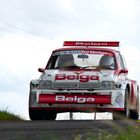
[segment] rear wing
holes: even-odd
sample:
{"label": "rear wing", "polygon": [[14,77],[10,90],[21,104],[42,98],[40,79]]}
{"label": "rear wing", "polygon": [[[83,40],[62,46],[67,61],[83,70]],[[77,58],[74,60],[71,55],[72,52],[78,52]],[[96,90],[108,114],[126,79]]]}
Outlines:
{"label": "rear wing", "polygon": [[116,41],[106,41],[108,42],[104,41],[64,41],[63,47],[64,46],[74,46],[72,47],[77,46],[84,46],[89,47],[87,46],[100,47],[119,47],[119,42],[118,41],[114,42]]}

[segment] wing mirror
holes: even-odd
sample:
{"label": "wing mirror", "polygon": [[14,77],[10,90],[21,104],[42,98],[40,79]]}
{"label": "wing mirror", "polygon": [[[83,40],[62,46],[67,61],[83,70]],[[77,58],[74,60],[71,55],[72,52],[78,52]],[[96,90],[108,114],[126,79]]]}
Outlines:
{"label": "wing mirror", "polygon": [[44,68],[38,68],[38,71],[43,73],[45,70]]}
{"label": "wing mirror", "polygon": [[122,73],[127,74],[128,73],[128,69],[121,69],[119,73],[120,75]]}

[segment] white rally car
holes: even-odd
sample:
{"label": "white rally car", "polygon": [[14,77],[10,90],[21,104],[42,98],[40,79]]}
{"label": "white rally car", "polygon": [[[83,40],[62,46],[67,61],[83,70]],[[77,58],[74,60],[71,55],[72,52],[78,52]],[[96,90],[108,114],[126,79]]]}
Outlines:
{"label": "white rally car", "polygon": [[122,116],[126,118],[137,119],[139,118],[139,88],[137,82],[128,78],[128,70],[126,66],[124,58],[118,50],[114,49],[115,47],[119,47],[119,42],[107,42],[73,41],[64,41],[64,47],[53,51],[51,56],[45,68],[40,68],[38,69],[41,74],[40,78],[30,82],[29,110],[29,115],[31,120],[56,120],[57,113],[66,112],[102,112],[113,112],[113,119],[120,119]]}

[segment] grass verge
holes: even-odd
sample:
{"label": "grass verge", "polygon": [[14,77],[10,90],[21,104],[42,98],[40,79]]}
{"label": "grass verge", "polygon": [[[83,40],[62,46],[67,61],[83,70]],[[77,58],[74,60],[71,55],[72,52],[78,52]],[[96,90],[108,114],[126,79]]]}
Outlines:
{"label": "grass verge", "polygon": [[100,132],[97,134],[96,135],[91,132],[89,134],[89,132],[85,135],[82,137],[82,135],[78,135],[74,137],[74,140],[84,140],[82,139],[87,140],[140,140],[140,127],[136,127],[132,128],[134,127],[128,127],[130,128],[126,128],[125,132],[123,131],[124,132],[119,132],[119,131],[118,129],[118,133],[115,134],[103,133]]}
{"label": "grass verge", "polygon": [[0,121],[9,121],[13,120],[18,121],[23,120],[19,115],[15,115],[14,113],[9,112],[6,110],[0,110]]}

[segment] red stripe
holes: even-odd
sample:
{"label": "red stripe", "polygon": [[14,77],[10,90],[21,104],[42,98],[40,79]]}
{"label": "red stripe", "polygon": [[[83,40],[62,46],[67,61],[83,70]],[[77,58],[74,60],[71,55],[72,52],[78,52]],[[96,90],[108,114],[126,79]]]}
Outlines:
{"label": "red stripe", "polygon": [[98,46],[102,47],[100,46],[111,47],[119,47],[119,42],[111,42],[107,41],[109,42],[101,41],[65,41],[63,45],[64,46]]}
{"label": "red stripe", "polygon": [[110,111],[108,112],[117,111],[123,111],[126,109],[122,108],[100,108],[86,107],[30,107],[29,110],[49,110],[61,112],[64,111],[62,112],[76,111],[84,111],[82,112],[91,111],[91,112],[98,111]]}

